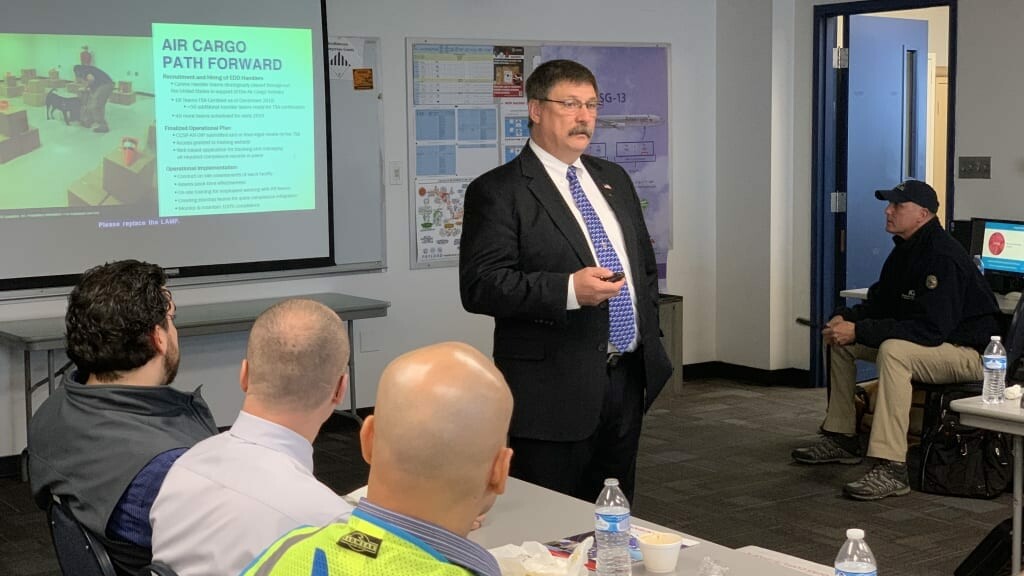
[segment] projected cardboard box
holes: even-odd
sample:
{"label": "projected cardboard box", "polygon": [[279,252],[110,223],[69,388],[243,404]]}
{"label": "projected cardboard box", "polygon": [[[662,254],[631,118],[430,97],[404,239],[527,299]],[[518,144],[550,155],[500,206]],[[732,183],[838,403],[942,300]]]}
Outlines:
{"label": "projected cardboard box", "polygon": [[10,106],[5,110],[0,110],[0,165],[30,152],[40,147],[40,142],[38,129],[30,128],[25,108],[17,106]]}
{"label": "projected cardboard box", "polygon": [[156,195],[155,181],[156,157],[146,150],[138,150],[133,161],[130,165],[125,162],[125,156],[120,148],[115,148],[104,156],[101,167],[91,171],[71,185],[68,190],[68,206],[84,206],[134,204],[149,198],[155,201]]}
{"label": "projected cardboard box", "polygon": [[25,83],[25,91],[23,95],[23,101],[25,105],[34,106],[43,106],[45,103],[45,96],[48,89],[48,85],[49,80],[34,78]]}
{"label": "projected cardboard box", "polygon": [[121,105],[130,105],[136,103],[136,94],[133,92],[119,92],[115,91],[109,96],[108,102]]}
{"label": "projected cardboard box", "polygon": [[24,90],[24,86],[11,81],[14,77],[8,77],[8,81],[0,84],[0,98],[13,98],[22,97]]}

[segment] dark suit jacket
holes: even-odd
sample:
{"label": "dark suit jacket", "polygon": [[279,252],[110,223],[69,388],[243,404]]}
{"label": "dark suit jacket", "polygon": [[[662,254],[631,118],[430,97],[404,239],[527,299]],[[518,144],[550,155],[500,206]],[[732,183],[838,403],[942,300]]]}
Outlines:
{"label": "dark suit jacket", "polygon": [[[554,441],[577,441],[589,437],[598,426],[605,387],[609,318],[607,304],[566,311],[569,275],[582,268],[597,265],[580,226],[541,163],[528,145],[517,158],[475,179],[467,189],[460,252],[460,292],[465,310],[495,317],[494,360],[509,382],[515,402],[510,431],[511,436]],[[582,162],[611,207],[621,227],[633,277],[627,281],[636,295],[638,329],[645,370],[645,409],[649,407],[673,371],[660,339],[657,276],[653,249],[633,184],[621,166],[585,155]]]}

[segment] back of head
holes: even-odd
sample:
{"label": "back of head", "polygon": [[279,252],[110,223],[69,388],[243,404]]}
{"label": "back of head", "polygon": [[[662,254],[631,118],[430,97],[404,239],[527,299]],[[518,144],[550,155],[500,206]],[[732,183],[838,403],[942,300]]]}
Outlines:
{"label": "back of head", "polygon": [[347,369],[350,351],[347,333],[343,322],[334,311],[319,302],[303,299],[291,299],[279,303],[266,310],[256,320],[250,333],[246,356],[248,367],[248,395],[257,399],[265,408],[295,412],[307,411],[322,406],[332,396],[340,379]]}
{"label": "back of head", "polygon": [[[401,356],[388,365],[382,375],[375,408],[370,489],[381,488],[391,494],[402,494],[409,498],[427,497],[439,502],[457,502],[466,498],[483,497],[491,470],[505,443],[512,410],[512,396],[503,377],[491,360],[469,345],[455,342],[446,342],[418,349]],[[375,481],[386,485],[375,487]]]}
{"label": "back of head", "polygon": [[134,260],[125,260],[105,264],[86,271],[69,296],[65,320],[67,355],[81,371],[94,375],[101,381],[114,381],[119,373],[135,369],[147,363],[157,352],[151,335],[157,326],[168,328],[168,314],[171,308],[171,295],[165,286],[166,276],[162,269],[155,265]]}

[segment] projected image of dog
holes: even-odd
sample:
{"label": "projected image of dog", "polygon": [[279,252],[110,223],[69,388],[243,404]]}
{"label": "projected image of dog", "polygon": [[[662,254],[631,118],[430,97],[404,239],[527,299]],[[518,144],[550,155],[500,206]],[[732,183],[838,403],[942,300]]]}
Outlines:
{"label": "projected image of dog", "polygon": [[62,114],[66,124],[69,125],[72,120],[78,120],[81,106],[81,100],[77,97],[64,97],[56,93],[52,88],[45,97],[46,115],[47,119],[52,119],[54,110],[59,110]]}

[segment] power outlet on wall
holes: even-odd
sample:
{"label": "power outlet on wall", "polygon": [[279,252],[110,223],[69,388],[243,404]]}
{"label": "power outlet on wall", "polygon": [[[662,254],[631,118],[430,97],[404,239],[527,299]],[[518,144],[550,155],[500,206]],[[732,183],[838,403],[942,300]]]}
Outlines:
{"label": "power outlet on wall", "polygon": [[991,179],[991,156],[959,156],[958,173],[960,179]]}
{"label": "power outlet on wall", "polygon": [[402,185],[402,166],[401,161],[394,160],[389,163],[388,173],[389,177],[389,183],[392,185]]}

